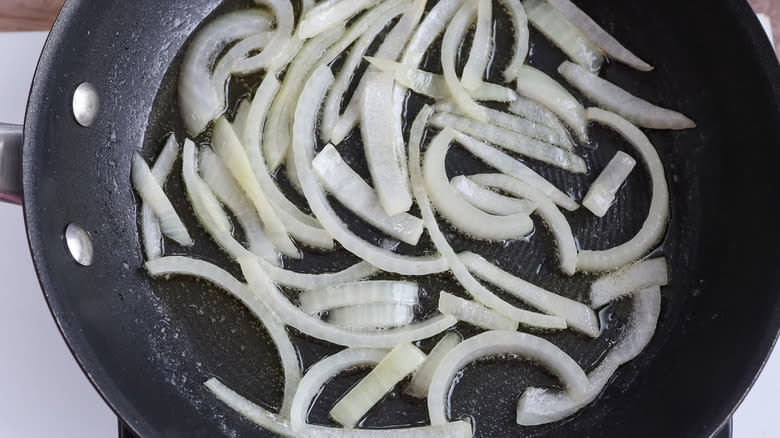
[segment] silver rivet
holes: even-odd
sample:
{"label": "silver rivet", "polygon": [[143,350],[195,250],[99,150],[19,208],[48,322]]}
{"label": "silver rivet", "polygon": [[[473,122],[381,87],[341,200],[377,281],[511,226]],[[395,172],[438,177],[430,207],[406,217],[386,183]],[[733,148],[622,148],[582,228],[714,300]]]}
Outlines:
{"label": "silver rivet", "polygon": [[92,264],[94,251],[91,239],[87,232],[77,225],[72,223],[67,226],[65,233],[65,239],[67,247],[71,255],[76,262],[83,266],[88,266]]}
{"label": "silver rivet", "polygon": [[97,90],[94,85],[88,82],[83,82],[75,90],[72,103],[74,117],[78,123],[85,127],[90,127],[96,121],[100,108],[100,99]]}

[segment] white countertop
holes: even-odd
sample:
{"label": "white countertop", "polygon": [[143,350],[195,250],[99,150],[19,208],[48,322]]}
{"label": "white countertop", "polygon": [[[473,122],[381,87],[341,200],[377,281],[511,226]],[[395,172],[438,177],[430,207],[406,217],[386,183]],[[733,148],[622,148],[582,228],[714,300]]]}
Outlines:
{"label": "white countertop", "polygon": [[[73,359],[53,321],[36,279],[27,244],[21,208],[0,204],[0,277],[3,283],[0,293],[0,402],[0,437],[31,438],[104,438],[117,436],[116,417],[92,387]],[[46,32],[0,34],[0,51],[6,60],[0,72],[0,122],[22,123],[30,83]],[[735,415],[735,438],[775,438],[780,436],[777,427],[777,406],[780,401],[780,354],[777,349],[752,391]]]}

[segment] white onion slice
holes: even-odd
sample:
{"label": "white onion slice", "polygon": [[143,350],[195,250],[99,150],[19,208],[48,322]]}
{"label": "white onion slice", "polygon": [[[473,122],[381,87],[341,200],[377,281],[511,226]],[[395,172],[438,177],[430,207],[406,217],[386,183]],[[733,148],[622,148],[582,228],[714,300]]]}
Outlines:
{"label": "white onion slice", "polygon": [[584,250],[579,253],[577,267],[581,271],[600,272],[614,270],[637,260],[648,253],[655,244],[662,238],[669,216],[669,194],[663,165],[653,145],[640,129],[616,114],[595,108],[589,108],[587,112],[588,119],[605,125],[615,130],[625,138],[636,150],[649,171],[652,185],[652,197],[648,215],[639,232],[629,241],[611,249],[600,251]]}
{"label": "white onion slice", "polygon": [[361,112],[360,126],[366,159],[376,193],[380,203],[389,216],[394,216],[406,212],[411,208],[412,202],[408,182],[401,169],[402,164],[397,161],[393,142],[397,140],[394,135],[393,124],[388,122],[392,118],[393,104],[393,90],[394,80],[392,76],[386,73],[374,72],[368,72],[365,76],[365,86],[361,98]]}
{"label": "white onion slice", "polygon": [[660,107],[633,95],[616,85],[590,72],[575,64],[568,62],[564,62],[558,68],[558,72],[575,88],[581,92],[584,96],[605,109],[617,113],[638,126],[653,129],[668,129],[677,130],[695,128],[696,124],[686,116],[678,112]]}
{"label": "white onion slice", "polygon": [[589,394],[583,400],[575,401],[565,393],[553,392],[548,389],[534,388],[527,389],[521,397],[518,403],[517,414],[517,423],[528,426],[544,424],[561,420],[573,414],[595,400],[617,369],[622,365],[636,358],[649,343],[655,331],[660,311],[661,299],[660,288],[654,287],[637,293],[634,298],[633,310],[623,336],[597,367],[589,373],[588,378],[590,385]]}
{"label": "white onion slice", "polygon": [[276,265],[280,263],[279,256],[274,247],[267,238],[254,208],[229,172],[221,162],[216,154],[207,147],[203,147],[198,155],[200,175],[209,187],[217,196],[233,213],[242,228],[247,239],[250,251],[256,255],[263,258],[267,261]]}
{"label": "white onion slice", "polygon": [[573,150],[573,145],[568,132],[561,122],[559,118],[549,110],[540,105],[532,100],[522,96],[518,96],[515,100],[511,102],[508,108],[509,111],[523,118],[549,127],[555,131],[561,140],[560,146],[569,151]]}
{"label": "white onion slice", "polygon": [[218,102],[226,102],[226,93],[228,82],[231,76],[233,68],[236,62],[245,57],[251,52],[265,48],[270,40],[273,38],[274,32],[270,31],[266,31],[251,35],[241,40],[230,48],[219,60],[216,64],[211,75],[211,83],[217,96]]}
{"label": "white onion slice", "polygon": [[564,274],[573,276],[577,267],[577,247],[568,221],[555,204],[542,193],[519,179],[504,174],[482,174],[468,177],[478,184],[498,189],[515,196],[526,198],[536,203],[537,207],[535,213],[541,217],[550,229],[557,243],[560,267]]}
{"label": "white onion slice", "polygon": [[600,332],[599,322],[597,316],[589,306],[544,289],[502,270],[477,254],[467,252],[459,254],[462,261],[473,274],[488,282],[497,286],[530,305],[543,311],[562,318],[567,322],[568,327],[579,331],[591,337],[597,337]]}
{"label": "white onion slice", "polygon": [[429,48],[438,35],[442,33],[449,22],[461,6],[464,0],[441,0],[434,5],[417,28],[406,47],[402,59],[402,63],[415,67],[419,65]]}
{"label": "white onion slice", "polygon": [[439,135],[430,144],[426,152],[423,169],[423,176],[431,201],[439,213],[449,222],[463,232],[477,238],[497,241],[522,238],[530,233],[533,229],[533,223],[528,215],[497,216],[488,214],[472,205],[451,186],[446,173],[445,161],[450,141],[454,138],[452,129],[446,128],[443,135]]}
{"label": "white onion slice", "polygon": [[576,210],[579,206],[575,201],[543,177],[519,161],[492,146],[456,131],[455,140],[461,145],[478,158],[501,172],[525,182],[543,193],[548,197],[556,204],[570,211]]}
{"label": "white onion slice", "polygon": [[[420,151],[420,144],[425,131],[425,126],[433,111],[431,107],[425,106],[418,114],[411,128],[409,146],[410,175],[415,198],[429,234],[435,246],[445,259],[457,280],[474,299],[482,304],[526,325],[543,328],[566,328],[566,322],[559,318],[532,312],[517,308],[501,299],[485,287],[470,274],[448,242],[438,225],[426,191],[422,173]],[[445,137],[441,142],[448,141]],[[445,132],[445,136],[452,135]]]}
{"label": "white onion slice", "polygon": [[423,221],[407,213],[391,216],[387,214],[380,204],[376,191],[370,186],[343,160],[338,152],[332,145],[327,145],[312,162],[313,171],[325,189],[335,197],[338,201],[365,221],[391,237],[398,239],[411,245],[416,245],[423,231]]}
{"label": "white onion slice", "polygon": [[346,22],[351,17],[362,10],[367,8],[376,3],[376,0],[328,0],[317,4],[306,13],[298,26],[297,35],[302,39],[312,38],[327,30],[331,29]]}
{"label": "white onion slice", "polygon": [[[395,80],[400,84],[420,94],[437,99],[450,98],[451,93],[443,76],[418,69],[408,64],[399,63],[388,59],[367,56],[364,58],[380,71],[392,73]],[[510,89],[500,85],[486,82],[482,82],[474,91],[466,90],[467,94],[477,101],[513,102],[517,97],[516,93]]]}
{"label": "white onion slice", "polygon": [[290,437],[294,436],[293,432],[290,427],[289,422],[279,415],[269,411],[254,403],[229,388],[216,378],[212,378],[203,383],[210,392],[229,407],[244,417],[270,432],[286,437]]}
{"label": "white onion slice", "polygon": [[650,71],[654,68],[639,58],[627,49],[586,14],[573,3],[569,0],[547,0],[550,4],[558,10],[570,23],[576,27],[611,59],[619,61],[640,71]]}
{"label": "white onion slice", "polygon": [[492,32],[493,28],[492,7],[492,0],[477,0],[478,8],[476,27],[467,61],[464,68],[461,81],[467,90],[475,90],[482,83],[487,67],[489,59],[492,54]]}
{"label": "white onion slice", "polygon": [[268,237],[282,254],[295,258],[300,257],[300,253],[291,240],[285,226],[281,221],[259,185],[245,152],[232,127],[224,117],[220,117],[215,123],[212,136],[212,146],[224,165],[230,172],[249,198],[261,219]]}
{"label": "white onion slice", "polygon": [[546,340],[529,334],[510,331],[489,331],[465,340],[452,349],[444,358],[436,371],[428,392],[428,407],[431,425],[447,424],[447,406],[452,384],[460,370],[470,363],[483,357],[507,354],[514,354],[537,363],[559,378],[565,386],[567,394],[578,401],[587,396],[590,386],[587,377],[576,361],[558,347]]}
{"label": "white onion slice", "polygon": [[187,230],[176,211],[155,177],[142,157],[136,152],[133,156],[132,161],[131,178],[135,189],[141,198],[143,203],[149,207],[153,213],[158,219],[162,233],[183,246],[192,246],[194,243]]}
{"label": "white onion slice", "polygon": [[320,101],[333,79],[331,72],[326,66],[322,66],[313,73],[302,94],[294,119],[294,132],[293,145],[303,190],[311,208],[325,229],[346,249],[367,262],[385,271],[408,275],[424,275],[443,271],[447,269],[446,261],[440,257],[413,257],[397,254],[389,250],[372,245],[350,231],[329,204],[321,186],[317,182],[311,167],[314,153],[315,127]]}
{"label": "white onion slice", "polygon": [[434,347],[428,355],[425,361],[414,374],[408,386],[406,387],[405,392],[410,395],[417,398],[424,398],[427,396],[429,387],[435,371],[438,367],[446,354],[462,341],[462,336],[456,332],[451,331],[444,335],[438,343]]}
{"label": "white onion slice", "polygon": [[261,259],[259,262],[262,268],[275,283],[294,289],[305,290],[319,289],[343,283],[353,282],[367,278],[377,273],[379,269],[365,262],[360,262],[346,269],[336,272],[330,272],[315,274],[301,273],[284,269],[270,264]]}
{"label": "white onion slice", "polygon": [[238,107],[236,109],[233,120],[232,125],[239,138],[239,139],[243,140],[242,135],[246,130],[249,114],[251,107],[251,102],[246,99],[240,99]]}
{"label": "white onion slice", "polygon": [[218,286],[242,302],[264,326],[277,348],[280,357],[285,379],[283,403],[280,412],[282,416],[286,416],[289,412],[293,397],[301,377],[301,372],[297,353],[289,338],[282,322],[278,321],[275,317],[256,295],[249,290],[246,285],[240,282],[224,270],[210,263],[186,257],[166,257],[147,262],[144,266],[152,277],[164,277],[172,275],[185,275],[204,279]]}
{"label": "white onion slice", "polygon": [[666,258],[660,257],[635,263],[601,278],[592,284],[590,296],[592,308],[599,308],[612,301],[637,291],[651,288],[657,286],[664,286],[668,284],[669,276]]}
{"label": "white onion slice", "polygon": [[610,207],[615,199],[617,191],[625,181],[637,163],[632,157],[619,150],[592,184],[583,200],[582,205],[598,217],[603,217]]}
{"label": "white onion slice", "polygon": [[[160,229],[159,221],[150,208],[146,203],[142,203],[141,210],[141,233],[147,260],[152,260],[162,256],[162,233]],[[168,137],[162,150],[158,155],[151,169],[152,174],[159,185],[163,188],[179,153],[179,146],[174,134]]]}
{"label": "white onion slice", "polygon": [[445,292],[441,292],[438,307],[439,311],[443,314],[452,316],[461,321],[489,330],[517,330],[518,326],[518,321],[513,320],[485,307],[478,303],[460,298]]}
{"label": "white onion slice", "polygon": [[182,118],[189,135],[196,136],[204,130],[210,121],[218,116],[224,111],[226,104],[219,96],[212,84],[211,68],[219,55],[226,46],[232,42],[266,30],[270,25],[270,21],[265,12],[258,10],[248,10],[229,13],[219,16],[197,32],[184,56],[179,80],[178,95]]}
{"label": "white onion slice", "polygon": [[445,32],[441,47],[441,61],[445,80],[451,95],[454,100],[464,113],[478,121],[486,122],[487,118],[483,107],[479,106],[469,95],[461,82],[457,77],[455,68],[457,55],[461,42],[464,38],[468,28],[475,17],[477,10],[477,3],[467,0],[456,13]]}
{"label": "white onion slice", "polygon": [[[563,135],[555,129],[540,123],[508,113],[490,108],[486,108],[488,123],[507,129],[527,137],[533,138],[562,148],[570,152],[573,147],[571,140],[565,133]],[[436,105],[435,108],[438,112],[451,113],[458,115],[463,115],[457,106],[451,102],[445,101]]]}
{"label": "white onion slice", "polygon": [[466,134],[491,143],[514,152],[555,166],[574,173],[585,173],[587,169],[584,159],[575,154],[554,146],[497,126],[449,113],[437,113],[431,120],[432,125],[441,128],[451,128],[456,129]]}
{"label": "white onion slice", "polygon": [[269,6],[274,16],[276,27],[273,36],[267,44],[261,53],[239,59],[232,65],[232,72],[240,74],[246,74],[258,71],[271,65],[280,56],[284,56],[284,51],[291,37],[295,22],[293,6],[290,0],[262,0],[261,4],[264,3]]}
{"label": "white onion slice", "polygon": [[332,309],[328,313],[328,322],[333,325],[347,330],[363,332],[371,331],[384,330],[391,328],[404,326],[412,322],[414,318],[414,311],[412,307],[408,305],[385,303],[372,303]]}
{"label": "white onion slice", "polygon": [[462,175],[451,179],[450,185],[460,193],[471,204],[487,213],[497,215],[511,215],[515,214],[528,215],[532,214],[538,205],[526,199],[519,199],[502,195],[479,185]]}
{"label": "white onion slice", "polygon": [[360,281],[336,285],[317,290],[312,290],[302,293],[299,297],[300,306],[303,311],[310,314],[316,314],[326,310],[342,307],[347,307],[359,305],[380,303],[387,304],[400,304],[411,306],[419,304],[418,287],[415,283],[400,281]]}
{"label": "white onion slice", "polygon": [[560,11],[545,0],[525,0],[524,4],[528,19],[532,25],[536,28],[565,53],[571,59],[593,72],[598,72],[604,61],[603,52],[597,47],[576,27],[563,16]]}
{"label": "white onion slice", "polygon": [[404,343],[397,346],[380,361],[373,370],[344,396],[339,401],[330,411],[330,416],[339,423],[348,428],[354,428],[360,419],[388,392],[403,378],[414,371],[424,362],[426,355],[416,347],[408,343]]}
{"label": "white onion slice", "polygon": [[524,65],[518,72],[516,79],[518,93],[540,103],[555,114],[568,125],[576,137],[582,141],[588,141],[587,127],[584,107],[566,89],[553,79],[544,73],[528,65]]}
{"label": "white onion slice", "polygon": [[524,64],[529,51],[529,39],[530,33],[528,27],[528,20],[523,6],[519,0],[501,0],[507,10],[513,27],[515,37],[513,53],[512,59],[503,74],[504,78],[507,82],[513,81],[516,76],[519,69]]}

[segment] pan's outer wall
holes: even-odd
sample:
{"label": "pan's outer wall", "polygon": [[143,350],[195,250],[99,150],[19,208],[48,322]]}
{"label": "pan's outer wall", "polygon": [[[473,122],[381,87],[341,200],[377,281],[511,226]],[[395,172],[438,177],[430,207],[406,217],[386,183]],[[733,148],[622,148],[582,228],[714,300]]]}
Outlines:
{"label": "pan's outer wall", "polygon": [[[152,332],[165,326],[165,316],[159,312],[142,271],[133,194],[129,186],[129,156],[141,147],[152,102],[167,67],[193,29],[219,3],[214,0],[192,0],[185,2],[68,0],[46,46],[33,85],[26,122],[24,165],[25,214],[32,253],[46,297],[67,341],[83,368],[112,406],[142,437],[213,436],[227,433],[209,412],[222,412],[226,422],[242,436],[258,432],[256,428],[214,404],[204,391],[185,396],[175,389],[170,370],[159,368],[159,349]],[[707,189],[701,196],[700,247],[693,251],[700,259],[682,261],[675,267],[700,277],[700,293],[686,302],[673,336],[665,344],[653,343],[654,361],[634,380],[620,379],[588,414],[546,431],[591,436],[666,436],[701,437],[713,432],[734,408],[756,376],[774,342],[780,325],[780,276],[776,267],[780,258],[780,207],[777,202],[777,165],[780,161],[780,68],[748,5],[740,0],[609,2],[589,0],[578,3],[633,47],[641,47],[653,63],[663,59],[663,44],[678,43],[687,49],[688,60],[672,59],[668,65],[688,65],[687,70],[671,70],[687,79],[699,77],[701,86],[680,100],[714,103],[697,116],[706,140],[703,150],[679,155],[692,161],[673,163],[683,172],[689,166]],[[73,89],[82,81],[94,82],[103,98],[99,121],[91,128],[78,127],[69,110]],[[91,233],[97,253],[93,267],[80,268],[67,255],[61,233],[69,222],[76,222]],[[193,365],[182,371],[193,380],[207,375]]]}

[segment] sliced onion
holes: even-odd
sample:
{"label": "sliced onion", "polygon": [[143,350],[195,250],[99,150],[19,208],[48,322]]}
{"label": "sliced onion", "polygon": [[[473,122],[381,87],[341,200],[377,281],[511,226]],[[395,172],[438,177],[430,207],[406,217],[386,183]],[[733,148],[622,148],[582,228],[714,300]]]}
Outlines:
{"label": "sliced onion", "polygon": [[377,273],[379,270],[375,267],[365,262],[360,262],[342,271],[321,273],[317,274],[301,273],[284,269],[268,263],[261,259],[259,262],[262,268],[275,283],[294,289],[305,290],[319,289],[343,283],[353,282],[367,278]]}
{"label": "sliced onion", "polygon": [[529,51],[529,39],[530,33],[528,27],[528,20],[523,6],[519,0],[501,0],[507,10],[511,20],[515,36],[514,46],[512,59],[503,74],[505,81],[510,82],[514,80],[520,67],[524,64]]}
{"label": "sliced onion", "polygon": [[637,151],[649,171],[652,184],[652,194],[651,203],[648,215],[639,232],[629,241],[611,249],[600,251],[584,250],[579,253],[577,268],[583,271],[598,272],[614,270],[637,260],[648,253],[655,244],[662,238],[669,216],[669,197],[668,188],[662,163],[653,145],[640,129],[616,114],[595,108],[589,108],[587,114],[589,119],[608,126],[616,131],[628,140]]}
{"label": "sliced onion", "polygon": [[487,117],[483,107],[479,106],[469,95],[458,78],[455,70],[456,58],[461,42],[464,38],[468,28],[475,17],[477,10],[477,4],[467,0],[456,13],[445,32],[441,47],[441,61],[445,80],[451,96],[464,113],[478,121],[487,122]]}
{"label": "sliced onion", "polygon": [[446,270],[446,261],[440,257],[413,257],[397,254],[389,250],[372,245],[351,232],[347,225],[343,223],[329,204],[321,186],[317,182],[313,174],[311,163],[313,159],[315,138],[314,132],[319,105],[315,102],[320,102],[323,95],[334,78],[326,66],[322,66],[313,73],[301,98],[294,120],[294,145],[295,159],[298,166],[303,190],[310,207],[327,231],[346,249],[371,264],[385,271],[408,275],[425,275]]}
{"label": "sliced onion", "polygon": [[419,304],[418,287],[415,283],[400,281],[362,281],[336,285],[317,290],[313,290],[302,293],[299,297],[300,306],[303,311],[310,314],[316,314],[326,310],[337,308],[368,304],[395,304],[413,306]]}
{"label": "sliced onion", "polygon": [[391,328],[404,326],[412,322],[414,318],[414,311],[412,307],[408,305],[385,303],[372,303],[370,304],[363,304],[346,307],[331,309],[328,314],[328,322],[333,325],[347,330],[363,332],[381,330],[385,330]]}
{"label": "sliced onion", "polygon": [[379,201],[387,214],[393,216],[406,212],[411,208],[412,202],[408,182],[401,169],[402,164],[397,161],[393,143],[395,139],[393,125],[387,122],[392,118],[393,104],[392,100],[394,80],[392,76],[386,73],[368,72],[365,76],[366,80],[361,102],[361,131],[366,160]]}
{"label": "sliced onion", "polygon": [[517,423],[522,425],[531,426],[549,423],[561,420],[573,414],[595,400],[617,369],[622,365],[636,358],[649,343],[655,331],[660,311],[661,299],[660,290],[657,286],[640,292],[635,295],[632,314],[625,330],[624,335],[602,361],[588,376],[590,387],[588,395],[583,400],[575,401],[565,393],[555,392],[548,389],[534,388],[527,389],[521,397],[518,403],[517,414]]}
{"label": "sliced onion", "polygon": [[[486,108],[488,123],[507,129],[524,136],[532,138],[554,145],[559,146],[569,152],[572,148],[571,139],[566,135],[562,135],[553,128],[534,121],[501,111],[495,110],[490,108]],[[446,101],[436,105],[435,108],[438,112],[450,113],[457,115],[463,115],[455,104]]]}
{"label": "sliced onion", "polygon": [[240,99],[238,107],[236,109],[233,120],[232,125],[239,138],[242,139],[242,133],[246,132],[247,123],[251,106],[251,101],[244,99]]}
{"label": "sliced onion", "polygon": [[574,87],[599,106],[618,114],[635,124],[641,127],[656,129],[671,129],[676,130],[687,129],[696,127],[695,122],[678,112],[660,107],[635,96],[616,85],[570,62],[564,62],[558,68],[558,72]]}
{"label": "sliced onion", "polygon": [[575,136],[582,141],[587,141],[588,138],[584,107],[564,88],[554,80],[544,73],[532,67],[525,65],[519,70],[516,80],[518,93],[527,97],[543,105],[555,114],[571,128]]}
{"label": "sliced onion", "polygon": [[633,158],[621,151],[618,151],[590,187],[583,201],[583,205],[595,215],[599,217],[603,217],[611,206],[620,187],[624,183],[636,164],[636,162]]}
{"label": "sliced onion", "polygon": [[426,153],[423,170],[424,181],[430,195],[430,199],[438,212],[449,222],[465,233],[480,239],[493,240],[497,241],[522,238],[533,230],[533,223],[528,215],[497,216],[488,214],[472,205],[450,185],[446,172],[445,161],[450,142],[453,138],[453,131],[448,128],[430,144]]}
{"label": "sliced onion", "polygon": [[279,413],[284,417],[288,415],[296,389],[301,378],[298,356],[294,347],[289,338],[282,322],[278,321],[261,300],[244,285],[222,269],[210,263],[186,257],[166,257],[147,262],[144,266],[152,277],[161,277],[173,275],[184,275],[204,279],[218,286],[242,302],[265,327],[278,350],[280,357],[285,379],[283,403]]}
{"label": "sliced onion", "polygon": [[464,0],[441,0],[434,5],[417,28],[405,49],[402,59],[402,63],[415,67],[419,65],[434,40],[444,31],[445,27],[461,6]]}
{"label": "sliced onion", "polygon": [[525,0],[524,4],[528,19],[534,27],[541,32],[571,59],[593,72],[598,72],[604,61],[603,53],[576,27],[563,16],[560,11],[545,0]]}
{"label": "sliced onion", "polygon": [[428,355],[425,361],[414,374],[409,384],[404,392],[417,398],[424,398],[427,396],[429,387],[435,371],[441,363],[446,354],[462,341],[462,336],[456,332],[451,331],[444,335],[438,343],[434,347]]}
{"label": "sliced onion", "polygon": [[133,154],[131,175],[133,186],[145,205],[148,205],[152,212],[158,219],[162,233],[183,246],[192,246],[194,243],[187,230],[176,211],[155,177],[142,157],[137,152]]}
{"label": "sliced onion", "polygon": [[[294,153],[292,152],[292,148],[289,148],[285,160],[285,164],[288,181],[296,192],[303,195],[303,190],[301,185],[299,176],[298,171],[294,157]],[[319,222],[317,226],[321,226]]]}
{"label": "sliced onion", "polygon": [[217,196],[233,213],[243,230],[248,242],[250,251],[256,255],[263,258],[267,261],[276,265],[280,264],[279,255],[265,234],[256,212],[254,208],[229,172],[220,161],[216,154],[207,147],[203,147],[198,155],[199,159],[199,169],[201,176],[208,186]]}
{"label": "sliced onion", "polygon": [[267,67],[273,64],[277,57],[284,55],[284,51],[291,37],[294,25],[295,18],[292,3],[288,0],[263,0],[257,3],[266,3],[270,8],[274,15],[276,26],[273,36],[260,54],[244,57],[236,61],[233,65],[232,72],[240,74],[245,74],[252,73]]}
{"label": "sliced onion", "polygon": [[471,176],[472,181],[484,186],[495,188],[515,196],[526,198],[537,204],[536,212],[545,222],[554,236],[558,249],[560,267],[564,274],[573,276],[577,267],[577,247],[569,224],[566,218],[550,199],[539,191],[519,179],[504,174],[483,174]]}
{"label": "sliced onion", "polygon": [[478,158],[501,172],[525,182],[543,193],[558,205],[570,211],[576,210],[579,206],[575,201],[547,180],[519,161],[504,153],[492,146],[456,131],[455,140],[461,145]]}
{"label": "sliced onion", "polygon": [[[466,291],[478,302],[526,325],[545,328],[566,328],[566,323],[562,319],[532,312],[517,308],[501,299],[485,287],[470,274],[448,242],[438,226],[426,190],[420,163],[420,144],[425,131],[425,126],[433,111],[431,107],[425,106],[418,114],[411,128],[409,146],[410,175],[415,198],[432,241],[438,250],[446,260],[453,274]],[[452,135],[445,132],[445,136]],[[444,142],[446,138],[438,141]]]}
{"label": "sliced onion", "polygon": [[[159,222],[152,210],[146,203],[142,203],[141,212],[141,233],[147,260],[153,260],[162,256],[162,235]],[[168,137],[162,150],[158,155],[151,169],[152,174],[159,185],[163,187],[179,154],[179,146],[174,134]]]}
{"label": "sliced onion", "polygon": [[529,334],[510,331],[489,331],[465,340],[452,349],[444,358],[435,373],[428,392],[428,410],[432,426],[447,423],[447,406],[452,384],[460,370],[473,361],[484,357],[507,354],[514,354],[530,360],[542,366],[560,379],[565,385],[567,394],[578,401],[587,396],[590,386],[587,377],[576,361],[558,347],[546,340]]}
{"label": "sliced onion", "polygon": [[601,307],[612,301],[640,290],[648,289],[654,287],[667,285],[669,277],[666,258],[662,257],[638,262],[601,278],[592,284],[590,294],[592,307],[597,308]]}
{"label": "sliced onion", "polygon": [[599,322],[593,310],[586,305],[544,289],[502,270],[475,253],[460,253],[462,261],[473,274],[488,282],[497,286],[530,305],[543,311],[562,318],[566,321],[568,326],[591,337],[596,337],[600,334]]}
{"label": "sliced onion", "polygon": [[250,52],[263,49],[273,37],[274,32],[267,31],[251,35],[243,39],[231,47],[220,59],[216,64],[211,75],[211,86],[213,87],[219,102],[225,102],[228,83],[232,73],[233,67],[239,60],[247,56]]}
{"label": "sliced onion", "polygon": [[508,108],[510,112],[529,120],[549,127],[555,131],[560,141],[558,145],[569,151],[573,150],[573,145],[568,132],[557,116],[547,109],[532,100],[522,96],[517,96],[517,99],[511,102]]}
{"label": "sliced onion", "polygon": [[585,162],[581,157],[575,154],[498,126],[449,113],[437,113],[431,120],[432,125],[441,128],[452,128],[474,137],[494,144],[517,153],[555,166],[574,173],[584,173],[588,170]]}
{"label": "sliced onion", "polygon": [[473,301],[466,300],[455,296],[445,292],[441,292],[438,307],[439,311],[443,314],[452,316],[461,321],[489,330],[517,330],[518,326],[518,322],[504,316]]}
{"label": "sliced onion", "polygon": [[373,5],[377,1],[373,0],[327,0],[327,1],[317,4],[306,13],[298,26],[298,30],[297,35],[302,39],[314,38],[324,31],[329,30],[342,24],[355,14]]}
{"label": "sliced onion", "polygon": [[525,199],[519,199],[505,196],[483,187],[475,183],[466,177],[462,175],[456,177],[451,180],[450,185],[460,193],[471,204],[487,213],[497,215],[511,215],[516,214],[525,215],[529,215],[533,213],[538,205]]}
{"label": "sliced onion", "polygon": [[338,152],[332,145],[327,145],[317,156],[312,163],[313,170],[323,187],[330,193],[342,204],[371,225],[390,236],[412,245],[416,245],[423,231],[423,225],[422,220],[406,213],[390,216],[385,212],[380,203],[376,191],[370,186],[343,160]]}
{"label": "sliced onion", "polygon": [[208,390],[229,407],[251,421],[265,429],[273,433],[288,437],[294,436],[289,424],[282,416],[269,411],[263,408],[240,395],[225,385],[216,378],[211,378],[204,384]]}
{"label": "sliced onion", "polygon": [[181,73],[179,78],[178,95],[182,118],[189,135],[196,136],[204,130],[210,121],[220,115],[226,107],[226,101],[219,99],[218,93],[212,85],[211,69],[219,55],[227,45],[232,42],[267,30],[271,23],[265,12],[258,10],[247,10],[224,14],[209,23],[199,31],[190,43],[182,63]]}
{"label": "sliced onion", "polygon": [[360,419],[388,392],[403,378],[414,371],[424,362],[426,355],[416,347],[408,343],[402,343],[396,347],[382,359],[370,373],[356,385],[344,396],[339,401],[330,411],[330,416],[339,423],[348,428],[354,428]]}
{"label": "sliced onion", "polygon": [[650,71],[654,68],[639,58],[627,49],[601,27],[592,19],[574,4],[569,0],[546,0],[555,8],[573,25],[579,29],[582,33],[604,52],[611,59],[619,61],[640,71]]}
{"label": "sliced onion", "polygon": [[478,9],[476,27],[467,61],[462,74],[462,82],[464,87],[469,90],[474,90],[478,88],[482,82],[486,71],[490,55],[492,54],[492,32],[493,28],[492,9],[492,4],[491,0],[478,0]]}

